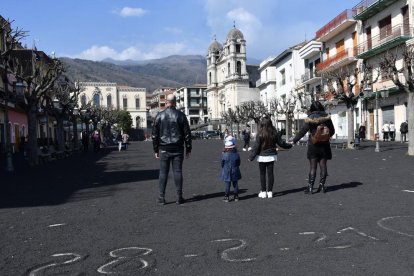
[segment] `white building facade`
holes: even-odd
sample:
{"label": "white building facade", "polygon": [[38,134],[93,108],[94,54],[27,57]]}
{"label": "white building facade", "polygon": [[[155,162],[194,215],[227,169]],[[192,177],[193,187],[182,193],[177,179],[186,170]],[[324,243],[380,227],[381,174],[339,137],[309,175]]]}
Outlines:
{"label": "white building facade", "polygon": [[[255,101],[259,100],[259,91],[256,87],[256,80],[251,79],[249,75],[254,75],[254,70],[257,70],[257,66],[248,66],[246,63],[246,41],[241,31],[234,27],[227,35],[226,41],[223,46],[219,42],[215,41],[209,46],[207,57],[207,92],[208,114],[211,122],[217,122],[221,120],[221,113],[229,109],[233,109],[237,106],[244,102],[251,101]],[[250,69],[253,73],[249,73]]]}
{"label": "white building facade", "polygon": [[[367,87],[370,91],[387,95],[387,98],[380,97],[378,110],[375,107],[375,101],[373,96],[367,99],[365,107],[365,111],[360,114],[360,121],[365,122],[367,129],[367,139],[375,139],[375,133],[379,133],[382,140],[381,126],[387,122],[393,122],[396,127],[396,137],[398,138],[400,134],[399,129],[400,124],[408,119],[407,108],[407,93],[398,89],[388,74],[380,69],[381,56],[388,51],[392,53],[398,53],[397,49],[400,48],[396,63],[398,69],[403,67],[403,60],[401,47],[413,45],[413,1],[409,0],[391,0],[389,1],[372,1],[371,5],[366,5],[369,3],[361,2],[353,8],[354,13],[354,18],[358,20],[359,24],[359,36],[360,40],[357,48],[358,52],[358,57],[363,63],[372,65],[374,67],[373,78],[376,78],[376,72],[381,72],[378,79],[371,87]],[[405,83],[405,79],[401,76],[399,80]],[[376,111],[378,111],[378,123],[377,122]]]}
{"label": "white building facade", "polygon": [[133,121],[132,128],[146,128],[147,126],[146,92],[146,88],[137,88],[125,86],[119,86],[115,83],[107,82],[80,82],[79,86],[83,89],[79,96],[79,106],[84,106],[89,103],[95,106],[113,109],[124,109],[130,113]]}

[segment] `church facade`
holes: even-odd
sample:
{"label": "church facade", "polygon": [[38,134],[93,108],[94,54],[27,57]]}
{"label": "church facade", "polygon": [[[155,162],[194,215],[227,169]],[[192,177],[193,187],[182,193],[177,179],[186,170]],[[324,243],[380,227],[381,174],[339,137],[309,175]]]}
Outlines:
{"label": "church facade", "polygon": [[256,82],[260,77],[258,71],[258,66],[251,65],[247,65],[246,60],[246,41],[242,32],[235,27],[228,33],[225,43],[222,46],[218,41],[214,40],[208,48],[207,59],[207,96],[208,116],[214,128],[220,123],[222,118],[221,113],[229,109],[233,109],[238,105],[244,102],[251,101],[256,101],[260,99],[259,89],[256,86]]}

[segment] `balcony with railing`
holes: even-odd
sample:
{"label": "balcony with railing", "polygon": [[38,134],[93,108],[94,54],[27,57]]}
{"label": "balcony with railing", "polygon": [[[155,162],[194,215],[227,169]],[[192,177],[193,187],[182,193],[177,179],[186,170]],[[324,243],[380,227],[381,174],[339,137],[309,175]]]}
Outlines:
{"label": "balcony with railing", "polygon": [[271,83],[276,83],[276,79],[272,78],[270,79],[264,80],[260,79],[256,81],[256,87],[258,87]]}
{"label": "balcony with railing", "polygon": [[349,48],[351,49],[346,49],[337,53],[336,55],[331,56],[322,62],[318,64],[317,64],[316,68],[318,72],[327,71],[333,70],[338,68],[349,64],[357,60],[355,56],[356,52],[356,48]]}
{"label": "balcony with railing", "polygon": [[324,26],[316,32],[316,37],[318,41],[325,42],[327,41],[338,34],[354,24],[356,24],[356,20],[354,20],[352,10],[348,9],[346,10],[345,10]]}
{"label": "balcony with railing", "polygon": [[320,81],[320,77],[316,75],[316,71],[315,70],[311,70],[308,68],[305,69],[305,75],[304,73],[301,77],[302,84],[309,84]]}
{"label": "balcony with railing", "polygon": [[368,58],[383,52],[387,50],[397,46],[405,42],[413,37],[413,31],[411,26],[407,24],[398,24],[392,28],[383,32],[378,35],[364,41],[357,46],[357,57],[363,59]]}
{"label": "balcony with railing", "polygon": [[352,8],[352,12],[356,20],[365,20],[382,11],[387,7],[394,3],[398,1],[399,0],[364,0],[362,1]]}

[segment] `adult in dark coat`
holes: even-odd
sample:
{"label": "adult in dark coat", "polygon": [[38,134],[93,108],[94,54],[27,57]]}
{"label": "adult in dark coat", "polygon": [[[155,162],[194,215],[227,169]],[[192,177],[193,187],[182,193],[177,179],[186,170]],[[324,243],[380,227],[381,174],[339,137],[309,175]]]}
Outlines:
{"label": "adult in dark coat", "polygon": [[158,113],[154,121],[152,132],[153,147],[155,155],[155,158],[160,159],[159,186],[159,190],[160,194],[157,203],[164,205],[165,203],[165,193],[170,166],[172,166],[176,188],[177,199],[176,203],[181,205],[185,201],[182,194],[183,184],[183,179],[182,170],[184,155],[184,149],[186,158],[190,157],[192,146],[191,132],[186,115],[182,112],[176,109],[176,98],[172,93],[166,96],[166,108],[162,111]]}
{"label": "adult in dark coat", "polygon": [[307,157],[310,164],[310,168],[308,182],[308,186],[304,193],[312,194],[318,164],[319,164],[320,174],[320,180],[318,190],[319,193],[321,191],[326,192],[325,186],[327,175],[327,160],[332,160],[332,154],[329,141],[314,145],[311,140],[311,136],[316,130],[318,125],[323,123],[329,128],[331,138],[335,133],[335,129],[329,115],[325,111],[324,106],[318,101],[316,101],[311,104],[310,113],[305,120],[305,123],[297,135],[293,139],[293,143],[297,143],[309,130],[310,133],[308,143]]}
{"label": "adult in dark coat", "polygon": [[404,142],[406,142],[407,138],[408,128],[408,123],[409,122],[405,121],[401,123],[400,127],[401,139],[401,143]]}
{"label": "adult in dark coat", "polygon": [[362,124],[359,128],[359,138],[363,141],[365,140],[366,136],[366,129],[365,125]]}

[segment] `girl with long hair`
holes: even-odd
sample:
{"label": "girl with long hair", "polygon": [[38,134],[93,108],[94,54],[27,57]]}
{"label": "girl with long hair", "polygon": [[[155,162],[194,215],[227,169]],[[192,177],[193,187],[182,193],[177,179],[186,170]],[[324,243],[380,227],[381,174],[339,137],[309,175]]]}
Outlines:
{"label": "girl with long hair", "polygon": [[[281,139],[281,137],[273,125],[271,119],[268,117],[263,117],[261,121],[259,127],[258,133],[256,136],[256,141],[253,148],[250,156],[248,160],[253,161],[257,155],[257,160],[259,164],[260,178],[261,190],[258,196],[261,198],[273,198],[274,172],[274,162],[277,161],[277,145],[283,148],[288,149],[292,147],[292,145],[287,143]],[[266,174],[267,176],[267,187],[266,184]]]}

